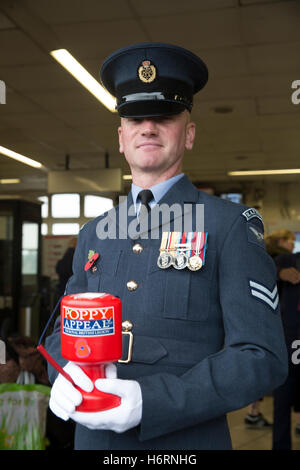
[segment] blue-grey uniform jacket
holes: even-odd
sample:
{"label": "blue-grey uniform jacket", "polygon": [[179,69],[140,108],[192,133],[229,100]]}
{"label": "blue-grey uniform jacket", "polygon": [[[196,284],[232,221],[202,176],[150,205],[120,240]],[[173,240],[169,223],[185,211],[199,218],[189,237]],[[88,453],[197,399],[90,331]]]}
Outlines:
{"label": "blue-grey uniform jacket", "polygon": [[[226,418],[226,412],[241,408],[267,394],[284,382],[287,375],[287,355],[282,328],[276,282],[276,271],[273,261],[265,251],[263,237],[263,224],[259,215],[255,210],[208,195],[196,189],[185,175],[165,195],[159,203],[187,205],[193,211],[197,204],[204,204],[204,226],[203,231],[207,232],[207,247],[204,266],[197,271],[160,268],[157,264],[162,234],[157,239],[145,238],[145,234],[138,240],[143,251],[132,249],[138,241],[126,237],[127,228],[118,222],[121,205],[117,207],[116,212],[117,239],[99,239],[99,227],[108,213],[86,224],[80,231],[73,264],[73,275],[68,282],[66,294],[82,292],[106,292],[121,297],[123,309],[122,318],[133,323],[134,340],[132,362],[118,365],[118,378],[137,380],[141,386],[143,401],[142,421],[138,427],[119,434],[109,431],[92,431],[80,425],[76,428],[75,449],[195,449],[231,449],[231,441]],[[62,366],[67,362],[60,356],[60,325],[58,320],[54,332],[47,338],[46,347]],[[96,270],[84,270],[90,250],[100,254]],[[57,372],[49,366],[49,376],[52,383],[56,379]],[[135,281],[137,289],[128,290],[128,281]],[[171,213],[169,229],[171,232],[176,219]],[[124,205],[132,206],[132,198],[130,193]],[[127,342],[124,341],[124,358],[127,354]],[[134,217],[128,217],[127,225],[131,223]]]}

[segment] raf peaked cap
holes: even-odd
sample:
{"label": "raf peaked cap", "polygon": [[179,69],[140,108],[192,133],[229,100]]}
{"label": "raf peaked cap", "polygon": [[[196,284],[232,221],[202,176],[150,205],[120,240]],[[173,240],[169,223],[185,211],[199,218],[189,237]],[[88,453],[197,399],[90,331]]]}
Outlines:
{"label": "raf peaked cap", "polygon": [[121,117],[152,117],[179,113],[186,109],[191,111],[193,103],[193,95],[205,86],[208,79],[208,71],[206,66],[200,58],[188,50],[174,45],[159,43],[140,43],[125,47],[114,52],[106,58],[101,68],[100,75],[103,86],[117,99],[116,109]]}

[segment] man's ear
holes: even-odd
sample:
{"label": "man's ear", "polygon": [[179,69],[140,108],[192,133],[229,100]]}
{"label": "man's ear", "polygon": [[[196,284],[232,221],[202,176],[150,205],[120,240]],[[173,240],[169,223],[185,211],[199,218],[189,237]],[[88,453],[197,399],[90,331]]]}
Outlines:
{"label": "man's ear", "polygon": [[186,134],[185,147],[187,150],[191,150],[193,148],[193,144],[195,139],[195,133],[196,127],[195,123],[191,122],[189,122],[186,126]]}
{"label": "man's ear", "polygon": [[118,128],[119,144],[119,152],[122,153],[124,152],[123,146],[122,135],[122,128],[120,125]]}

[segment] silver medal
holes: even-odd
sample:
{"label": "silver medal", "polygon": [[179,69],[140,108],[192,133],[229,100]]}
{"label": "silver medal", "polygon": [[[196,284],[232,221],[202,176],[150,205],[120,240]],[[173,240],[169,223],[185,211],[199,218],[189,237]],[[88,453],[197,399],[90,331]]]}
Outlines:
{"label": "silver medal", "polygon": [[159,256],[157,262],[158,267],[162,269],[166,269],[170,267],[173,263],[173,257],[170,253],[166,252],[162,252]]}
{"label": "silver medal", "polygon": [[188,258],[186,254],[182,252],[181,253],[177,253],[173,260],[173,264],[174,268],[179,270],[183,269],[187,266],[188,262]]}

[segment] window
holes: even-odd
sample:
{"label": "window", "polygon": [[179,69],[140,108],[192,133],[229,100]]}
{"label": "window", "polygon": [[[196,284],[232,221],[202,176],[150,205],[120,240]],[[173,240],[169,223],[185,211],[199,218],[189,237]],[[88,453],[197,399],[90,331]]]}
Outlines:
{"label": "window", "polygon": [[37,274],[38,266],[38,231],[39,227],[37,223],[24,222],[22,226],[22,274]]}
{"label": "window", "polygon": [[78,218],[80,215],[80,198],[79,194],[56,194],[52,196],[51,202],[52,210],[52,217],[57,218]]}
{"label": "window", "polygon": [[48,234],[48,224],[46,223],[42,223],[41,226],[41,234],[44,236]]}
{"label": "window", "polygon": [[42,202],[41,211],[42,218],[47,218],[48,216],[48,197],[46,196],[40,196],[42,197],[38,197],[38,200]]}
{"label": "window", "polygon": [[224,193],[219,196],[223,199],[226,199],[232,202],[238,203],[242,203],[243,199],[243,195],[240,193]]}
{"label": "window", "polygon": [[77,235],[79,232],[80,225],[77,223],[54,223],[52,226],[52,234],[55,235]]}
{"label": "window", "polygon": [[88,218],[91,218],[96,217],[111,209],[113,206],[113,201],[112,199],[103,197],[90,195],[86,195],[84,198],[84,216]]}

